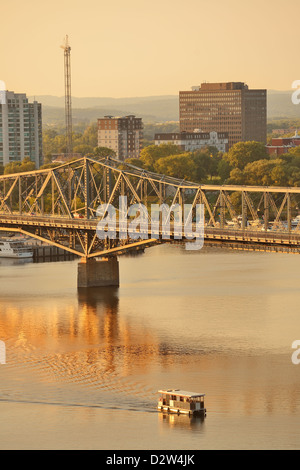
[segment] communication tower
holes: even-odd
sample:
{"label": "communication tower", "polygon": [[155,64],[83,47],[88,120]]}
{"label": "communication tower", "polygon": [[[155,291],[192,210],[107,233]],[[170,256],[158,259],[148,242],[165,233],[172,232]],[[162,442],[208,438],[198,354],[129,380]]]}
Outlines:
{"label": "communication tower", "polygon": [[64,44],[60,47],[64,50],[64,64],[65,86],[65,113],[66,135],[66,151],[68,158],[72,157],[73,150],[72,139],[72,115],[71,92],[71,71],[70,54],[71,48],[68,40],[68,36],[67,34],[64,40]]}

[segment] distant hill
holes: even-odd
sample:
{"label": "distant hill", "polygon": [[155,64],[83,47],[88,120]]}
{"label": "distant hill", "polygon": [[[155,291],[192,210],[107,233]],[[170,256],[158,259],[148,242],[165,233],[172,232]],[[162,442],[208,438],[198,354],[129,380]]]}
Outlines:
{"label": "distant hill", "polygon": [[291,102],[292,94],[294,90],[291,89],[290,91],[281,91],[269,90],[268,93],[267,105],[268,119],[280,118],[300,118],[300,105],[296,105]]}
{"label": "distant hill", "polygon": [[[179,111],[178,108],[178,96],[161,96],[130,98],[80,98],[72,97],[72,114],[74,121],[82,122],[84,121],[88,122],[95,121],[100,117],[110,114],[116,116],[132,114],[142,117],[145,122],[169,121],[178,120]],[[35,96],[35,99],[43,104],[43,120],[44,124],[49,124],[60,121],[64,121],[64,97],[45,96]],[[29,100],[33,100],[32,96]]]}
{"label": "distant hill", "polygon": [[[116,116],[134,114],[139,117],[142,117],[145,122],[154,122],[175,121],[179,121],[179,102],[178,95],[165,95],[161,96],[154,96],[123,98],[112,98],[94,97],[82,98],[72,97],[72,110],[74,122],[94,122],[100,117],[110,114]],[[269,119],[280,118],[300,118],[300,105],[294,105],[291,100],[293,90],[287,91],[283,91],[269,90],[267,97],[267,110]],[[64,123],[64,97],[59,97],[47,95],[28,97],[32,100],[35,99],[43,104],[43,124]]]}

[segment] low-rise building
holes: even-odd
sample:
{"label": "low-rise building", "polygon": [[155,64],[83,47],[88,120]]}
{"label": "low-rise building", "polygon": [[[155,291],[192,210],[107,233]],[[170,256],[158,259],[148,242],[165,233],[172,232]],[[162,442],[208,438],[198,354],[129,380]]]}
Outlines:
{"label": "low-rise building", "polygon": [[168,144],[173,144],[181,147],[183,151],[193,152],[193,151],[205,148],[205,147],[210,146],[217,148],[220,152],[226,152],[228,148],[228,132],[218,132],[214,131],[208,132],[202,132],[198,129],[194,129],[196,130],[193,132],[165,133],[155,134],[155,145]]}
{"label": "low-rise building", "polygon": [[290,149],[296,147],[300,145],[300,137],[298,133],[298,131],[296,131],[294,136],[285,138],[274,138],[271,140],[271,144],[267,145],[266,147],[269,155],[274,156],[279,156],[283,154],[288,153]]}

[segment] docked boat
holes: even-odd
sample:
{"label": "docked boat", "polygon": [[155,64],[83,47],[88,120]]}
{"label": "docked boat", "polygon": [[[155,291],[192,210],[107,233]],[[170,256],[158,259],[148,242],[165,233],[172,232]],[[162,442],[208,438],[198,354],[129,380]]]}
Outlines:
{"label": "docked boat", "polygon": [[296,216],[294,219],[293,218],[291,223],[292,227],[298,227],[298,226],[300,223],[300,215]]}
{"label": "docked boat", "polygon": [[33,249],[28,246],[26,246],[22,240],[6,240],[0,239],[0,258],[12,258],[16,259],[33,258]]}
{"label": "docked boat", "polygon": [[205,394],[199,393],[189,392],[177,389],[173,389],[169,390],[160,390],[158,393],[160,394],[158,402],[158,408],[160,411],[164,411],[172,413],[194,415],[206,415],[206,410],[204,406],[204,400]]}

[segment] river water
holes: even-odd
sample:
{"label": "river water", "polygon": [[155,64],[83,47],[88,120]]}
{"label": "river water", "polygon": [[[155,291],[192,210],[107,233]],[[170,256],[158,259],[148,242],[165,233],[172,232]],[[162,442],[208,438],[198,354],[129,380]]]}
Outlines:
{"label": "river water", "polygon": [[[77,261],[38,264],[0,260],[0,339],[6,344],[6,364],[0,365],[0,449],[218,449],[300,449],[300,366],[292,363],[292,342],[300,338],[300,320],[299,257],[295,255],[246,252],[207,248],[197,252],[185,251],[182,246],[162,245],[147,250],[139,256],[120,258],[121,288],[94,289],[76,292]],[[163,414],[156,411],[157,391],[162,388],[176,388],[206,393],[205,403],[207,414],[205,419]]]}

